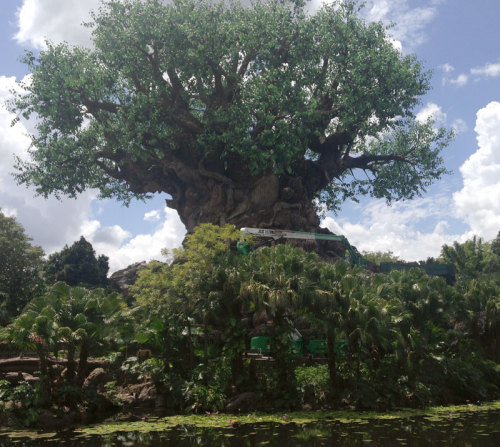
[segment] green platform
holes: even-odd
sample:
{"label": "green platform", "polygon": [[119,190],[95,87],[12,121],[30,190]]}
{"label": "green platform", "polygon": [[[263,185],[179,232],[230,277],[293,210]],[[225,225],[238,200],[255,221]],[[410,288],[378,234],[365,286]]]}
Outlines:
{"label": "green platform", "polygon": [[270,353],[271,349],[270,344],[270,337],[266,336],[259,336],[257,337],[252,337],[250,343],[250,351],[253,352],[264,354]]}

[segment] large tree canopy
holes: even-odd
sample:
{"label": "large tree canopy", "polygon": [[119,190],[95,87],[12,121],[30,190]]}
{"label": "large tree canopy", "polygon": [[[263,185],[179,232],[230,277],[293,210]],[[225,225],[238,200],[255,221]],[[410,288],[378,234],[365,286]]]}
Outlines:
{"label": "large tree canopy", "polygon": [[106,0],[93,16],[93,49],[50,44],[37,56],[27,52],[25,60],[34,76],[11,108],[27,117],[36,112],[39,120],[28,162],[18,160],[18,182],[36,185],[38,193],[75,196],[86,188],[99,188],[102,197],[115,197],[124,201],[158,192],[171,194],[170,206],[177,209],[189,231],[200,222],[313,230],[318,226],[317,203],[335,211],[345,199],[365,195],[388,200],[411,199],[446,172],[439,152],[449,141],[450,135],[445,129],[435,129],[431,122],[419,123],[411,112],[429,88],[429,75],[414,56],[403,56],[391,43],[383,24],[363,22],[354,1],[335,1],[313,14],[306,13],[302,0],[255,0],[250,7],[237,1],[175,0],[166,3],[159,0]]}

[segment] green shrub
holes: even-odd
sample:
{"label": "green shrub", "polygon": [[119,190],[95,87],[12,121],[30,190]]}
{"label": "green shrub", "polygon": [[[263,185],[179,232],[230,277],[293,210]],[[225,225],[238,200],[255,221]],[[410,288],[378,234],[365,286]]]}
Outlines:
{"label": "green shrub", "polygon": [[303,366],[295,368],[295,375],[299,399],[302,405],[307,404],[314,406],[320,406],[326,403],[329,392],[329,374],[327,365],[319,365],[317,366]]}

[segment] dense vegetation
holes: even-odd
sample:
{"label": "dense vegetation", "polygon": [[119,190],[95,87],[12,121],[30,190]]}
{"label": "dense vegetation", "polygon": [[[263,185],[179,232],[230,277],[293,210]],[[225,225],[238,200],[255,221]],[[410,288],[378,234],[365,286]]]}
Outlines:
{"label": "dense vegetation", "polygon": [[[45,293],[34,298],[2,332],[3,339],[15,342],[19,349],[34,349],[40,360],[40,381],[33,383],[0,381],[0,415],[34,424],[44,408],[93,409],[110,402],[117,408],[125,405],[118,390],[123,383],[145,380],[153,382],[159,395],[163,396],[167,412],[225,410],[229,398],[251,391],[255,408],[272,409],[315,408],[320,407],[385,409],[403,406],[423,407],[433,403],[448,403],[495,399],[500,396],[500,284],[498,244],[500,237],[488,244],[478,239],[443,247],[441,259],[456,262],[458,281],[451,287],[441,278],[427,276],[423,270],[395,271],[388,274],[372,274],[344,262],[324,263],[314,254],[286,245],[261,248],[243,257],[233,249],[241,234],[233,226],[217,227],[207,223],[188,236],[183,249],[175,250],[173,264],[153,262],[140,274],[127,301],[119,294],[100,289],[90,290],[61,283],[49,284]],[[99,357],[104,360],[109,378],[100,391],[82,385],[89,372],[89,359]],[[254,336],[269,336],[272,361],[257,361],[245,355]],[[326,351],[322,363],[301,355],[296,335],[301,333],[304,344],[311,340],[326,340]],[[52,361],[54,357],[66,359],[64,375]],[[140,349],[146,356],[132,356]]]}

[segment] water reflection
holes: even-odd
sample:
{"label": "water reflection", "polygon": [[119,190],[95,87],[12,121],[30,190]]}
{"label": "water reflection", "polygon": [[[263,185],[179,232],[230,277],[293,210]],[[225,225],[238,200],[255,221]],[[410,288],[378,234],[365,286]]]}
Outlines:
{"label": "water reflection", "polygon": [[123,432],[101,436],[84,436],[71,432],[44,439],[12,438],[0,435],[0,446],[76,446],[100,447],[117,446],[168,446],[189,447],[193,446],[224,447],[252,447],[257,446],[280,447],[303,447],[336,446],[340,447],[377,446],[391,447],[396,446],[424,447],[429,446],[486,447],[500,447],[500,411],[472,413],[456,419],[434,421],[421,417],[391,420],[365,420],[361,422],[347,424],[332,420],[312,424],[298,425],[258,424],[222,429],[201,429],[190,426],[184,426],[162,432],[141,433],[137,432]]}

